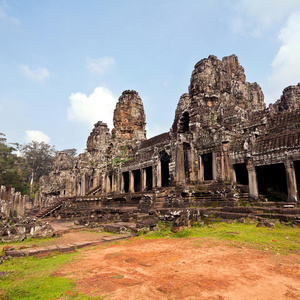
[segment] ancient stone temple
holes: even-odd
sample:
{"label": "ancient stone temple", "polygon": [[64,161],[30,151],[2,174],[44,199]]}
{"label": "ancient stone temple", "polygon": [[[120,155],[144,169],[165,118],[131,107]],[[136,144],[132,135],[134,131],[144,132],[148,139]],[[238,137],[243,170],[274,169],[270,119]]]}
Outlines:
{"label": "ancient stone temple", "polygon": [[196,64],[192,73],[188,92],[180,97],[170,131],[147,140],[145,128],[146,120],[142,100],[136,91],[125,90],[118,100],[113,118],[114,126],[111,132],[103,122],[98,122],[88,138],[86,151],[78,156],[73,162],[63,153],[59,154],[50,177],[42,179],[39,197],[45,198],[52,193],[68,198],[69,206],[77,207],[78,212],[86,200],[85,208],[109,206],[112,202],[126,205],[147,203],[149,209],[159,207],[158,202],[164,207],[177,205],[181,207],[187,205],[210,204],[216,199],[221,203],[221,199],[231,199],[234,207],[234,195],[245,193],[250,201],[257,201],[261,197],[267,197],[281,201],[297,202],[300,183],[300,85],[285,88],[280,99],[266,109],[263,92],[258,84],[247,82],[243,67],[239,63],[237,56],[232,55],[221,60],[214,56],[203,59]]}

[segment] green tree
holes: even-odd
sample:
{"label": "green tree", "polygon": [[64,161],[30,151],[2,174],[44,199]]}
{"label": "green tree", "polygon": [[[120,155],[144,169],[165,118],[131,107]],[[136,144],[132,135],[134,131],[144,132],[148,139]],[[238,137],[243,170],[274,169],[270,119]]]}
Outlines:
{"label": "green tree", "polygon": [[47,175],[51,172],[53,163],[55,157],[57,152],[54,147],[44,142],[31,141],[30,143],[23,145],[19,148],[23,158],[25,159],[27,167],[30,172],[30,194],[33,194],[34,190],[33,191],[34,184],[37,184],[41,176]]}
{"label": "green tree", "polygon": [[[17,190],[23,192],[26,188],[26,183],[24,179],[24,175],[23,171],[27,172],[25,168],[23,168],[26,163],[23,157],[19,157],[14,153],[18,145],[16,144],[8,144],[4,134],[0,132],[0,185],[11,186]],[[16,146],[14,147],[10,145]]]}

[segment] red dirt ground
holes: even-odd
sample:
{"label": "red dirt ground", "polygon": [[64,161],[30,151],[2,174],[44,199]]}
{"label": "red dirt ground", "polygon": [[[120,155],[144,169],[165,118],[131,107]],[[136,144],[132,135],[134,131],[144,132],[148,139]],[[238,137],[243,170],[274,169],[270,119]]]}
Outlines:
{"label": "red dirt ground", "polygon": [[292,255],[284,256],[243,247],[233,247],[222,241],[214,242],[197,239],[169,239],[147,240],[143,238],[137,238],[115,244],[111,244],[90,249],[84,251],[82,257],[71,265],[62,270],[58,275],[74,279],[77,283],[77,290],[94,297],[106,296],[105,299],[212,299],[218,300],[225,299],[262,299],[266,300],[283,299],[300,299],[300,255]]}

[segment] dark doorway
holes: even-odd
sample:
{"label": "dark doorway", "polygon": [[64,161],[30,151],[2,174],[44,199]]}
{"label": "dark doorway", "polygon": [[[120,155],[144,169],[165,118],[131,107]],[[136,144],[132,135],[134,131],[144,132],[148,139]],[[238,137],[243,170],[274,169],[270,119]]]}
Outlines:
{"label": "dark doorway", "polygon": [[204,169],[203,176],[204,174],[204,180],[213,180],[212,162],[212,153],[209,153],[201,155],[202,161],[202,165]]}
{"label": "dark doorway", "polygon": [[190,183],[190,159],[191,159],[190,155],[191,149],[190,144],[186,143],[183,143],[184,162],[185,182],[187,183]]}
{"label": "dark doorway", "polygon": [[112,175],[110,175],[108,176],[109,182],[109,188],[108,192],[112,192]]}
{"label": "dark doorway", "polygon": [[300,190],[300,161],[294,161],[295,172],[297,185],[298,194],[299,196]]}
{"label": "dark doorway", "polygon": [[249,181],[248,180],[248,172],[245,163],[241,163],[239,164],[235,164],[234,167],[235,172],[236,176],[236,182],[243,185],[248,185]]}
{"label": "dark doorway", "polygon": [[124,172],[123,175],[123,188],[125,193],[128,193],[129,191],[129,172]]}
{"label": "dark doorway", "polygon": [[168,187],[170,182],[169,177],[170,177],[169,170],[170,157],[168,153],[166,151],[162,151],[161,154],[161,181],[162,187]]}
{"label": "dark doorway", "polygon": [[189,114],[188,112],[184,112],[179,121],[178,132],[179,133],[184,133],[188,131],[189,131]]}
{"label": "dark doorway", "polygon": [[148,167],[145,169],[146,179],[146,189],[147,191],[152,190],[153,184],[152,178],[153,174],[152,173],[152,167],[150,167],[152,166]]}
{"label": "dark doorway", "polygon": [[134,179],[134,192],[138,192],[141,191],[141,174],[140,170],[134,170],[133,173],[134,177],[133,175]]}
{"label": "dark doorway", "polygon": [[284,163],[279,163],[281,164],[277,164],[261,166],[256,167],[258,185],[259,193],[265,195],[269,200],[274,201],[287,201],[287,190],[286,173]]}

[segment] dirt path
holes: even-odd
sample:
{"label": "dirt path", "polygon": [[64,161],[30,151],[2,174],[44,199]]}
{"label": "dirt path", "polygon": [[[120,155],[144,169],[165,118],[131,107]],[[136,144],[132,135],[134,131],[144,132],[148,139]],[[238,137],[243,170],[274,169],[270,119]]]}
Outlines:
{"label": "dirt path", "polygon": [[213,242],[196,239],[170,239],[148,240],[141,238],[118,243],[85,251],[83,256],[80,260],[64,269],[59,275],[67,276],[77,281],[77,290],[93,296],[108,296],[104,299],[226,299],[300,299],[300,255],[283,256],[251,249],[234,247],[230,246],[224,242]]}

